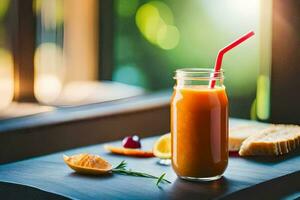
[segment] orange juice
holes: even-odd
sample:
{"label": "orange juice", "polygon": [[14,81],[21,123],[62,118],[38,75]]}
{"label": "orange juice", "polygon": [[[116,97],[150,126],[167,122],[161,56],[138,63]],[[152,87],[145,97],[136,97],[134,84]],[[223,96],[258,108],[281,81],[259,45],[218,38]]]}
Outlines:
{"label": "orange juice", "polygon": [[224,86],[217,86],[211,90],[207,85],[189,85],[191,86],[175,87],[175,88],[171,104],[171,126],[172,148],[172,165],[174,170],[179,177],[187,179],[211,180],[219,178],[224,172],[227,166],[228,160],[228,101]]}

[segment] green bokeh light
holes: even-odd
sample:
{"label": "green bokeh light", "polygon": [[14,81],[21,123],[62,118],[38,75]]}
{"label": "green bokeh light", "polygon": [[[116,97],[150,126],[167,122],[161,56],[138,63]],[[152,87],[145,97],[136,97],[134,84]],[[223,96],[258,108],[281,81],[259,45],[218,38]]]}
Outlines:
{"label": "green bokeh light", "polygon": [[0,19],[1,21],[6,14],[10,3],[10,0],[1,0],[0,5]]}
{"label": "green bokeh light", "polygon": [[151,43],[165,50],[169,50],[175,48],[178,44],[180,39],[180,35],[179,31],[177,27],[173,25],[174,21],[173,14],[171,10],[165,3],[157,1],[152,1],[145,4],[140,7],[137,11],[135,21],[136,19],[136,24],[140,31],[143,36]]}
{"label": "green bokeh light", "polygon": [[177,27],[169,25],[164,25],[166,26],[163,26],[158,30],[156,38],[157,45],[159,45],[162,49],[166,49],[166,50],[175,48],[178,45],[180,36],[179,29],[178,31]]}
{"label": "green bokeh light", "polygon": [[265,120],[269,118],[270,114],[270,81],[269,77],[262,75],[260,75],[257,80],[257,115],[259,119]]}
{"label": "green bokeh light", "polygon": [[160,17],[158,9],[154,6],[150,4],[145,4],[139,8],[136,14],[136,23],[141,32],[148,41],[154,44],[156,43],[156,34],[160,27],[165,25],[165,24],[161,17]]}
{"label": "green bokeh light", "polygon": [[147,4],[154,6],[158,11],[161,18],[164,22],[166,24],[173,25],[174,21],[174,18],[173,13],[169,6],[165,3],[160,1],[152,1]]}

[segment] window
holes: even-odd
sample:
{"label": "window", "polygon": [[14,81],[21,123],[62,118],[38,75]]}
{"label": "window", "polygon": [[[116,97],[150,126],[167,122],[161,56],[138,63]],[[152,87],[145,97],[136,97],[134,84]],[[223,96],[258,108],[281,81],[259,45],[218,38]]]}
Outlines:
{"label": "window", "polygon": [[[15,116],[19,116],[52,110],[57,106],[70,106],[94,103],[112,100],[134,96],[142,94],[145,91],[139,87],[107,81],[99,81],[101,73],[106,73],[105,70],[100,70],[100,63],[105,59],[100,59],[100,37],[102,40],[102,35],[100,27],[106,19],[99,14],[100,6],[99,0],[91,0],[87,1],[79,0],[38,0],[20,1],[2,0],[0,8],[0,92],[5,95],[0,101],[0,108],[5,109],[0,116],[5,118]],[[109,3],[107,9],[111,14],[112,8]],[[46,107],[42,105],[49,105],[55,107]],[[106,6],[104,2],[101,6]]]}
{"label": "window", "polygon": [[[35,69],[36,73],[35,88],[35,94],[38,100],[44,103],[53,103],[64,91],[73,81],[92,81],[97,79],[98,45],[98,3],[94,0],[87,1],[83,3],[83,1],[57,0],[37,0],[35,3],[35,10],[37,22],[37,34],[35,56]],[[65,98],[71,98],[69,96]]]}
{"label": "window", "polygon": [[36,74],[35,81],[35,95],[39,102],[56,106],[67,105],[78,105],[105,101],[128,97],[137,95],[143,92],[142,88],[121,84],[104,81],[99,82],[98,77],[103,71],[99,70],[99,60],[103,59],[99,57],[99,43],[102,36],[99,30],[99,20],[101,20],[99,14],[100,10],[98,0],[91,0],[87,1],[79,0],[36,0],[34,4],[37,22],[37,35],[35,55],[35,70]]}
{"label": "window", "polygon": [[[260,6],[259,0],[250,1],[245,3],[238,0],[213,1],[205,0],[194,0],[186,2],[178,0],[168,1],[152,1],[132,0],[128,2],[120,0],[104,1],[91,0],[87,1],[77,0],[32,0],[32,6],[35,23],[34,72],[34,96],[41,104],[58,106],[87,104],[138,95],[146,91],[171,90],[174,83],[172,77],[175,69],[185,67],[212,67],[218,50],[238,36],[250,30],[254,30],[257,34],[255,38],[226,55],[223,65],[226,77],[225,81],[231,104],[231,116],[250,118],[251,108],[255,108],[257,81],[260,69],[260,20],[259,16]],[[2,70],[5,78],[5,84],[1,84],[2,89],[11,91],[3,100],[3,105],[7,105],[12,99],[12,56],[7,46],[5,22],[8,8],[13,6],[11,0],[6,0],[1,4],[0,17],[2,29],[0,58],[3,64]],[[114,80],[114,82],[106,82],[102,79]]]}
{"label": "window", "polygon": [[[225,81],[230,101],[231,116],[237,117],[270,120],[274,115],[278,122],[284,111],[289,122],[297,120],[297,114],[290,115],[287,110],[291,107],[290,99],[299,99],[299,97],[286,92],[285,88],[289,88],[290,76],[297,85],[297,68],[299,61],[297,57],[298,41],[297,7],[292,3],[285,7],[272,1],[208,0],[192,0],[188,1],[174,0],[155,0],[151,1],[139,0],[124,1],[120,0],[103,1],[93,0],[34,0],[22,1],[2,0],[0,7],[0,92],[6,95],[0,100],[0,109],[14,104],[11,100],[26,101],[36,99],[34,106],[49,105],[54,109],[58,106],[70,106],[94,103],[140,95],[148,91],[172,90],[173,82],[172,77],[175,69],[186,67],[212,67],[218,50],[242,34],[251,30],[255,31],[256,37],[227,54],[224,59]],[[33,98],[17,98],[20,93],[33,96]],[[279,110],[283,101],[286,108]],[[281,38],[287,38],[286,43]]]}

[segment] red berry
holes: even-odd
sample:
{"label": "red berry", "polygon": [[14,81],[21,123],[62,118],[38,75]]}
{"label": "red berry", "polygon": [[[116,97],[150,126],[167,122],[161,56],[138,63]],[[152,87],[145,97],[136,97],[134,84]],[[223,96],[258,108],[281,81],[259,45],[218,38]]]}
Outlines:
{"label": "red berry", "polygon": [[134,136],[128,136],[123,139],[122,144],[124,148],[141,148],[141,144],[140,139],[137,135],[132,135]]}

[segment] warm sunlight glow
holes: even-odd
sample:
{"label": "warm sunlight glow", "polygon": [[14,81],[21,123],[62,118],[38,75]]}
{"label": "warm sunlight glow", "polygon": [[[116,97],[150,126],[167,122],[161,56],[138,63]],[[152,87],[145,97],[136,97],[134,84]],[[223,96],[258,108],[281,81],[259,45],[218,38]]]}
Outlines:
{"label": "warm sunlight glow", "polygon": [[13,61],[11,53],[4,49],[0,49],[0,92],[1,96],[0,101],[0,109],[2,109],[9,105],[11,103],[13,96]]}
{"label": "warm sunlight glow", "polygon": [[63,66],[63,53],[62,48],[57,45],[53,43],[42,43],[36,50],[34,60],[35,67],[37,72],[47,72],[45,73],[51,72],[55,72],[57,68],[58,69],[61,69]]}
{"label": "warm sunlight glow", "polygon": [[[204,10],[211,18],[216,26],[220,27],[220,26],[224,27],[229,28],[233,31],[238,30],[242,27],[246,26],[250,23],[255,21],[258,20],[259,15],[260,1],[258,0],[245,1],[241,0],[224,0],[220,1],[214,0],[203,0],[199,2],[205,6],[205,10]],[[238,20],[235,19],[243,19],[244,23],[235,24]]]}
{"label": "warm sunlight glow", "polygon": [[55,103],[57,105],[76,105],[94,103],[124,98],[132,96],[139,95],[143,93],[143,89],[135,86],[131,86],[124,84],[115,82],[105,81],[72,81],[74,82],[67,83],[64,87],[59,97]]}
{"label": "warm sunlight glow", "polygon": [[62,87],[62,82],[60,77],[62,76],[64,67],[63,64],[63,54],[62,49],[53,43],[43,43],[36,49],[34,61],[35,61],[35,69],[36,73],[35,78],[35,95],[38,100],[44,103],[48,103],[56,99],[59,95],[61,91]]}
{"label": "warm sunlight glow", "polygon": [[62,84],[60,80],[59,80],[57,76],[49,74],[45,74],[43,75],[39,75],[36,80],[35,85],[35,95],[38,100],[44,103],[49,103],[54,101],[59,95],[62,88]]}
{"label": "warm sunlight glow", "polygon": [[246,16],[250,18],[253,16],[257,15],[258,12],[259,14],[259,2],[261,1],[257,0],[246,1],[238,0],[226,0],[228,3],[232,8],[233,12],[234,12],[238,15],[242,16]]}

